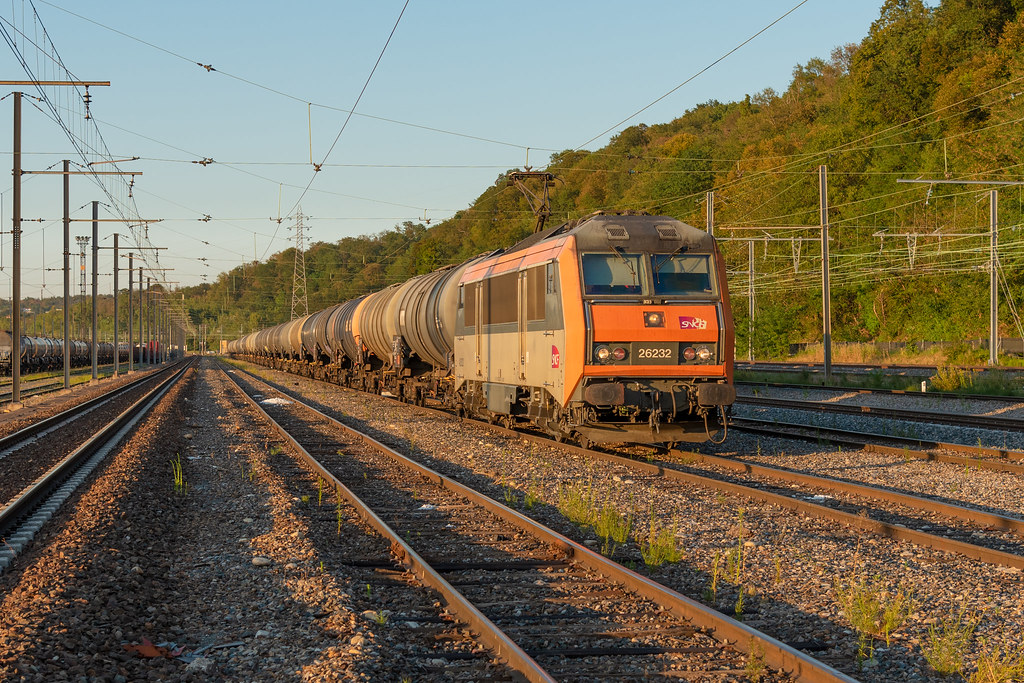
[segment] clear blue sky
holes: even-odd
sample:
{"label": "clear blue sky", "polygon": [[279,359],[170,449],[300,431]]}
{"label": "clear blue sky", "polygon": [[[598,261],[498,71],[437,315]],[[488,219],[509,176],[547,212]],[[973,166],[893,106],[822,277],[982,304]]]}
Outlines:
{"label": "clear blue sky", "polygon": [[[248,260],[286,249],[290,231],[268,219],[291,210],[314,174],[309,161],[322,162],[367,79],[403,7],[404,0],[310,2],[204,1],[78,3],[35,0],[35,7],[64,64],[78,79],[111,81],[111,88],[93,88],[91,111],[109,151],[117,158],[142,157],[120,168],[143,171],[131,191],[141,217],[164,220],[150,227],[150,240],[166,248],[160,263],[177,269],[166,278],[190,286]],[[356,110],[301,203],[312,240],[325,241],[382,231],[406,220],[440,220],[469,205],[502,171],[526,164],[543,165],[553,151],[577,147],[679,85],[791,9],[800,0],[674,1],[549,1],[411,0]],[[882,0],[810,0],[770,29],[624,126],[665,122],[708,100],[732,101],[768,88],[786,89],[794,67],[865,36]],[[45,267],[61,268],[61,184],[59,176],[34,176],[24,184],[23,216],[46,221],[24,224],[23,296],[38,296]],[[40,170],[65,158],[80,159],[56,124],[28,101],[24,109],[24,168]],[[39,32],[28,0],[14,0],[0,15],[9,33],[12,23],[36,41]],[[75,218],[89,218],[88,201],[106,199],[88,177],[71,180],[71,204]],[[10,296],[10,234],[3,235],[0,296]],[[0,102],[0,130],[9,131],[0,146],[10,164],[11,98]],[[4,80],[27,79],[12,49],[4,47]],[[61,295],[62,274],[45,272],[45,295]],[[3,187],[3,231],[10,231],[10,180]],[[101,245],[111,245],[110,233],[126,229],[107,222],[100,227]],[[29,46],[24,55],[41,75],[45,59]],[[101,271],[110,272],[110,252],[101,252]],[[88,223],[73,223],[72,234],[88,234]],[[110,292],[111,276],[101,276],[100,291]],[[606,143],[610,133],[586,145],[593,150]],[[191,162],[204,157],[216,160],[206,167]]]}

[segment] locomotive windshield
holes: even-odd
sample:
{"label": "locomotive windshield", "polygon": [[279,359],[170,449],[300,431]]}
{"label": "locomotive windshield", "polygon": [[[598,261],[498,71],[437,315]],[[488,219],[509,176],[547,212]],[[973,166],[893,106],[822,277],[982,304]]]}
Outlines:
{"label": "locomotive windshield", "polygon": [[642,291],[646,276],[644,268],[644,260],[641,255],[617,251],[613,253],[587,253],[582,255],[582,270],[586,295],[639,295]]}
{"label": "locomotive windshield", "polygon": [[682,296],[707,295],[713,294],[709,255],[656,255],[652,255],[653,265],[654,292],[658,295]]}

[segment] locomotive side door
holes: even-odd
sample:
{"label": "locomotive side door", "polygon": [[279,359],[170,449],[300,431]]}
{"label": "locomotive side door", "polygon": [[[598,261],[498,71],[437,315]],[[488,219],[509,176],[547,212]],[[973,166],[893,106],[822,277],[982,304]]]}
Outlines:
{"label": "locomotive side door", "polygon": [[518,376],[520,380],[526,380],[526,358],[528,351],[526,338],[528,317],[527,306],[528,299],[527,294],[528,281],[527,270],[519,271],[518,280],[518,356],[519,360],[518,365]]}
{"label": "locomotive side door", "polygon": [[483,304],[485,299],[489,293],[488,280],[483,280],[476,284],[476,295],[474,300],[475,312],[475,319],[476,323],[474,329],[476,353],[475,352],[477,378],[483,379],[485,374],[483,359]]}

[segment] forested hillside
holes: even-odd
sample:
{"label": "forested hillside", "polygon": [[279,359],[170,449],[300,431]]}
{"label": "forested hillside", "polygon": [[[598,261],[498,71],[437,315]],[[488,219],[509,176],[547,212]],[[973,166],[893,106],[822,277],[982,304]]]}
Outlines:
{"label": "forested hillside", "polygon": [[[754,92],[738,103],[706,102],[666,123],[637,124],[620,132],[602,150],[556,153],[546,168],[558,177],[551,195],[553,222],[598,211],[648,210],[704,227],[707,191],[715,191],[715,231],[727,253],[739,349],[746,350],[748,269],[754,269],[756,355],[766,357],[783,353],[789,343],[821,340],[821,266],[819,236],[819,166],[827,164],[832,286],[833,337],[835,341],[952,340],[988,337],[989,190],[999,190],[1000,319],[1004,336],[1022,336],[1016,314],[1022,297],[1021,231],[1024,190],[1019,186],[897,183],[899,179],[1015,181],[1022,178],[1024,96],[1024,0],[945,0],[934,9],[917,0],[887,0],[862,43],[837,47],[828,58],[815,57],[795,68],[788,90]],[[381,234],[312,245],[305,256],[310,311],[496,248],[511,245],[532,231],[534,220],[525,198],[501,176],[466,210],[437,225],[405,224]],[[220,275],[215,283],[185,290],[194,321],[227,338],[288,319],[294,254],[288,249],[264,263],[251,263]],[[748,239],[756,238],[753,264],[748,262]]]}

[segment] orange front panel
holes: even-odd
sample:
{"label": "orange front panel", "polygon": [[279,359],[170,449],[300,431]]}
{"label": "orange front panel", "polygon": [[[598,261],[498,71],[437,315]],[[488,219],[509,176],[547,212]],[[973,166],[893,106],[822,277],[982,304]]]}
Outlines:
{"label": "orange front panel", "polygon": [[[593,338],[595,342],[665,341],[694,342],[717,342],[719,335],[717,312],[715,305],[643,305],[626,304],[622,305],[595,305],[590,308],[593,326]],[[664,327],[646,327],[644,315],[648,312],[661,312],[664,320]]]}
{"label": "orange front panel", "polygon": [[726,370],[724,365],[648,365],[644,366],[636,365],[587,365],[584,370],[584,374],[589,377],[619,377],[638,378],[642,377],[663,378],[689,378],[698,377],[726,378]]}
{"label": "orange front panel", "polygon": [[582,379],[586,354],[586,327],[575,238],[570,236],[558,259],[558,263],[565,334],[565,349],[561,350],[564,372],[564,394],[557,398],[564,405],[569,399]]}

